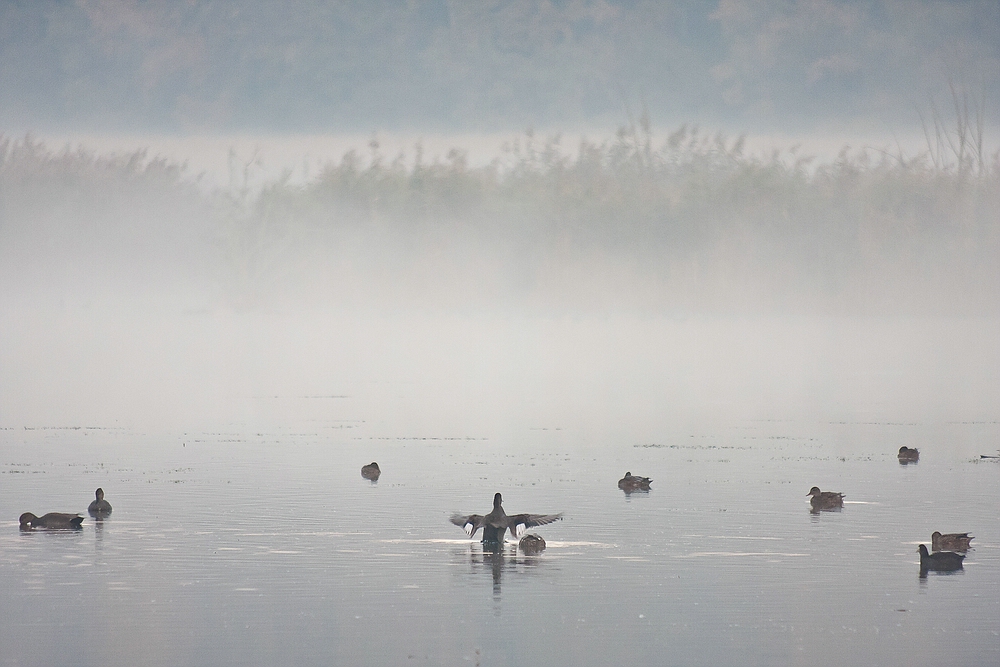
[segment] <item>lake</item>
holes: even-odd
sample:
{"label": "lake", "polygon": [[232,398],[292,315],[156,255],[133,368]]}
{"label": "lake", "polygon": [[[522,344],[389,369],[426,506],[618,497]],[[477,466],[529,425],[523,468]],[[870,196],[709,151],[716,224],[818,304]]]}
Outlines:
{"label": "lake", "polygon": [[[874,371],[862,372],[878,349],[890,350],[891,331],[861,352],[831,353],[851,332],[880,330],[869,323],[845,323],[831,339],[808,335],[811,345],[757,347],[757,356],[736,353],[733,341],[774,338],[767,326],[726,337],[730,324],[639,323],[617,338],[611,322],[529,325],[452,327],[440,338],[417,325],[354,351],[342,382],[297,384],[277,373],[244,396],[254,419],[239,419],[229,404],[219,422],[194,428],[116,421],[94,408],[96,422],[6,418],[0,433],[0,597],[0,665],[405,665],[640,664],[687,665],[979,665],[1000,663],[1000,462],[979,455],[998,453],[1000,422],[989,408],[996,386],[976,399],[957,377],[976,364],[912,363],[922,351],[964,325],[938,323]],[[532,530],[548,542],[542,554],[527,557],[511,542],[494,554],[447,520],[453,512],[486,514],[497,491],[507,512],[564,513],[564,520]],[[936,530],[976,535],[962,571],[920,576],[917,548]],[[115,509],[103,522],[87,516],[81,531],[19,531],[20,512],[85,511],[99,486]],[[847,494],[841,511],[811,513],[806,493],[813,485]],[[616,484],[625,471],[654,478],[651,491],[624,494]],[[901,445],[920,448],[920,463],[900,466],[895,453]],[[257,335],[273,346],[298,328],[289,324]],[[824,370],[789,374],[812,350]],[[375,459],[383,471],[377,484],[361,478],[359,468]],[[142,379],[134,381],[139,404],[157,392]],[[814,325],[783,326],[787,342]],[[173,386],[163,400],[183,405],[182,391]],[[726,360],[745,359],[724,383]],[[987,341],[990,322],[965,340]],[[720,349],[710,362],[694,351]],[[677,345],[654,345],[658,334]],[[935,398],[931,386],[952,387]]]}

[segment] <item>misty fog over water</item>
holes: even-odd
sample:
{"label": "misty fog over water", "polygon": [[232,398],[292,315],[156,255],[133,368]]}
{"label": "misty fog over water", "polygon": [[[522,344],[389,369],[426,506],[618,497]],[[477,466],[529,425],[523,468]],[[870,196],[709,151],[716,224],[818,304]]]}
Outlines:
{"label": "misty fog over water", "polygon": [[[1000,18],[995,2],[597,2],[153,3],[83,0],[73,3],[5,3],[0,13],[0,249],[0,608],[0,664],[215,664],[610,664],[629,654],[644,664],[992,664],[998,652],[1000,389],[1000,148],[997,137]],[[562,520],[534,528],[549,548],[533,556],[509,542],[492,551],[448,521],[452,513],[487,512],[496,491],[509,512],[564,512]],[[926,575],[915,548],[935,530],[975,534],[962,571]],[[74,531],[31,529],[13,522],[22,512],[83,511],[99,485],[116,509]],[[812,513],[805,493],[812,485],[848,494],[842,509]],[[653,478],[652,490],[629,494],[615,485],[626,470]],[[919,447],[920,462],[902,465],[897,448]],[[357,473],[374,459],[383,467],[376,483]]]}
{"label": "misty fog over water", "polygon": [[[574,367],[577,344],[590,364],[612,371],[629,354],[662,365],[661,389],[690,399],[693,386],[716,386],[738,412],[751,382],[788,397],[804,390],[814,403],[858,395],[856,385],[891,376],[910,399],[937,402],[933,387],[959,366],[968,369],[959,394],[984,407],[994,395],[992,328],[998,314],[998,167],[985,156],[936,167],[926,155],[902,161],[869,151],[846,153],[827,163],[782,153],[766,159],[742,153],[742,141],[681,127],[660,140],[646,124],[622,128],[616,140],[576,145],[571,155],[555,138],[515,135],[492,163],[470,166],[459,149],[425,162],[418,153],[408,164],[382,155],[377,144],[330,159],[314,178],[297,186],[280,179],[253,190],[239,181],[254,165],[233,160],[236,179],[230,188],[205,191],[182,165],[139,152],[102,154],[82,149],[53,149],[31,138],[4,141],[4,254],[5,367],[5,418],[57,419],[76,402],[121,405],[108,419],[154,418],[153,397],[179,396],[170,422],[192,407],[179,397],[245,415],[256,393],[336,391],[346,368],[385,368],[426,378],[435,378],[464,395],[461,377],[501,371],[502,382],[475,381],[485,387],[535,383],[509,375],[512,369]],[[53,411],[45,395],[67,394]]]}

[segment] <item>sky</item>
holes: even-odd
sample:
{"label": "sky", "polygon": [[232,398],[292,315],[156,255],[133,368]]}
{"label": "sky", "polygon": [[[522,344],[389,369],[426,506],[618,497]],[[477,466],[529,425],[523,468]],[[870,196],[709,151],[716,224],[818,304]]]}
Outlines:
{"label": "sky", "polygon": [[985,109],[1000,107],[1000,4],[990,0],[947,2],[915,0],[721,0],[717,2],[658,2],[638,0],[496,0],[472,3],[461,0],[403,0],[387,2],[272,1],[15,0],[0,5],[0,131],[9,136],[23,133],[264,134],[383,132],[492,133],[535,128],[612,128],[645,107],[656,124],[672,126],[686,121],[759,133],[884,133],[919,125],[921,113],[952,105],[951,87]]}

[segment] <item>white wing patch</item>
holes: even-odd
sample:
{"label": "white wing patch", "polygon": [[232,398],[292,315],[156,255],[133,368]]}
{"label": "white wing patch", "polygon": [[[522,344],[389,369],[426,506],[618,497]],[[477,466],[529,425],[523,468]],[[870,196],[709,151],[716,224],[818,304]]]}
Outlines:
{"label": "white wing patch", "polygon": [[527,528],[526,524],[522,522],[515,525],[514,528],[514,532],[515,538],[519,539],[523,535]]}
{"label": "white wing patch", "polygon": [[471,521],[469,521],[464,524],[463,528],[467,535],[471,537],[475,524]]}

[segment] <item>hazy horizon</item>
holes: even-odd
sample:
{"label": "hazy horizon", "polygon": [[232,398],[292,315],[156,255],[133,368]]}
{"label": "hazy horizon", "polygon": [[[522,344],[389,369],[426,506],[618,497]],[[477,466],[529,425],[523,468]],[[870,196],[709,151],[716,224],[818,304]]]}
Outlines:
{"label": "hazy horizon", "polygon": [[[569,322],[613,320],[625,330],[656,321],[683,338],[730,321],[760,322],[780,340],[804,317],[818,350],[846,329],[829,318],[899,321],[899,335],[918,322],[994,321],[1000,304],[997,103],[1000,86],[1000,6],[989,2],[754,2],[683,3],[575,1],[324,3],[215,2],[153,3],[85,0],[73,2],[4,3],[0,10],[0,259],[1,411],[27,415],[60,409],[42,398],[58,378],[90,404],[82,387],[110,354],[102,339],[115,337],[135,366],[183,368],[163,388],[193,386],[225,341],[302,316],[305,328],[370,318],[401,322],[440,318],[444,339],[460,321],[566,322],[565,337],[587,336]],[[232,387],[255,383],[254,356],[268,351],[234,346]],[[102,382],[128,405],[128,365]],[[724,371],[708,363],[704,375],[728,387]],[[688,341],[682,349],[699,359],[713,351]],[[781,352],[764,338],[757,340],[764,359]],[[157,384],[139,383],[137,393],[157,396]],[[913,331],[913,349],[924,349],[925,331]],[[406,338],[386,337],[387,350],[406,346]],[[735,386],[767,371],[755,365]],[[185,337],[187,328],[201,329],[205,341]],[[741,346],[738,328],[723,344]]]}

